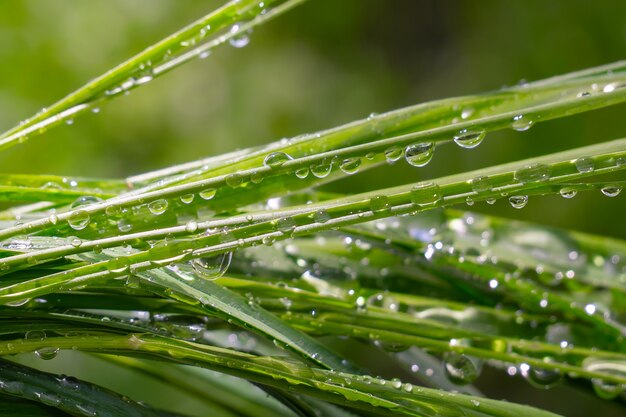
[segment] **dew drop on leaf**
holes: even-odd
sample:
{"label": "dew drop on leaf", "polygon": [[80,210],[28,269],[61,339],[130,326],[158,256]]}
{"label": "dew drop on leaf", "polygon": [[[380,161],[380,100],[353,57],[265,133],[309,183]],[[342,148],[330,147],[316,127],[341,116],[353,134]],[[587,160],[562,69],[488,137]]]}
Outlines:
{"label": "dew drop on leaf", "polygon": [[403,155],[403,150],[396,146],[395,146],[388,148],[384,153],[386,159],[388,163],[392,163],[398,161]]}
{"label": "dew drop on leaf", "polygon": [[612,184],[611,184],[603,187],[602,186],[601,192],[606,196],[611,197],[615,197],[619,195],[622,190],[622,187],[618,185]]}
{"label": "dew drop on leaf", "polygon": [[267,155],[264,160],[264,165],[273,168],[277,168],[281,166],[286,162],[293,159],[292,157],[287,154],[283,152],[274,152]]}
{"label": "dew drop on leaf", "polygon": [[35,349],[35,354],[41,359],[45,360],[49,360],[54,359],[59,351],[59,348],[55,347],[43,347],[36,350]]}
{"label": "dew drop on leaf", "polygon": [[522,115],[517,115],[512,118],[514,119],[513,120],[511,126],[514,130],[519,131],[525,131],[529,129],[533,126],[534,122],[532,119],[526,116]]}
{"label": "dew drop on leaf", "polygon": [[411,165],[417,167],[422,167],[428,164],[432,159],[434,152],[434,143],[430,142],[424,143],[418,143],[410,145],[406,147],[404,152],[405,160]]}
{"label": "dew drop on leaf", "polygon": [[473,178],[470,182],[471,187],[474,192],[479,193],[487,192],[492,190],[492,186],[491,181],[488,176],[480,176]]}
{"label": "dew drop on leaf", "polygon": [[550,167],[544,164],[537,163],[533,164],[527,165],[515,171],[514,176],[515,180],[524,183],[547,181],[550,177]]}
{"label": "dew drop on leaf", "polygon": [[442,200],[442,196],[441,191],[439,185],[433,182],[423,182],[415,185],[411,188],[410,195],[410,199],[412,203],[421,206],[433,204],[438,202]]}
{"label": "dew drop on leaf", "polygon": [[167,200],[163,199],[159,199],[149,203],[148,206],[149,211],[154,215],[160,215],[166,212],[169,204]]}
{"label": "dew drop on leaf", "polygon": [[486,130],[480,130],[474,131],[466,129],[463,129],[453,138],[454,142],[461,147],[467,149],[471,149],[477,147],[484,139],[486,135]]}
{"label": "dew drop on leaf", "polygon": [[340,165],[340,169],[345,173],[349,175],[351,175],[357,173],[361,165],[361,159],[357,157],[351,157],[353,158],[348,158],[344,160],[343,161]]}
{"label": "dew drop on leaf", "polygon": [[574,164],[579,173],[585,173],[592,172],[594,169],[594,162],[593,158],[589,157],[582,157],[575,160]]}
{"label": "dew drop on leaf", "polygon": [[513,196],[509,197],[509,202],[513,208],[520,209],[526,206],[526,205],[528,201],[528,196],[523,196],[515,195],[517,196]]}
{"label": "dew drop on leaf", "polygon": [[323,163],[316,165],[311,166],[310,171],[315,177],[320,178],[324,178],[328,176],[330,174],[331,170],[331,164],[324,162]]}
{"label": "dew drop on leaf", "polygon": [[214,188],[207,188],[207,189],[200,191],[199,194],[200,197],[205,200],[210,200],[215,197],[217,190]]}
{"label": "dew drop on leaf", "polygon": [[205,279],[215,279],[221,277],[227,270],[230,265],[232,258],[232,252],[229,251],[215,255],[206,256],[204,257],[196,258],[191,261],[191,265],[193,269],[197,274],[199,276]]}
{"label": "dew drop on leaf", "polygon": [[480,373],[478,365],[471,358],[466,355],[455,352],[449,352],[444,355],[444,367],[447,378],[454,383],[460,385],[470,384],[476,380]]}
{"label": "dew drop on leaf", "polygon": [[559,194],[563,197],[569,199],[574,197],[577,195],[577,191],[575,188],[571,187],[564,187],[559,190]]}
{"label": "dew drop on leaf", "polygon": [[90,215],[86,211],[82,210],[76,210],[71,213],[68,218],[68,223],[71,228],[75,230],[80,230],[85,229],[88,225],[90,221]]}

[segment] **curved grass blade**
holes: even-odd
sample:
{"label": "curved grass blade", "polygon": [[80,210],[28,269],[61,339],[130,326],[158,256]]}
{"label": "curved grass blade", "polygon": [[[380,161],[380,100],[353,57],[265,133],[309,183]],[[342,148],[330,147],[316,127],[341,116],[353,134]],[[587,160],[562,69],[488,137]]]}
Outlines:
{"label": "curved grass blade", "polygon": [[[303,0],[267,0],[261,4],[265,6],[260,8],[258,0],[236,0],[228,3],[219,9],[203,17],[157,43],[88,83],[74,92],[11,129],[0,135],[0,150],[23,142],[29,137],[35,136],[68,119],[72,119],[105,101],[148,83],[162,74],[195,58],[241,34],[305,1]],[[223,32],[229,26],[230,30]]]}

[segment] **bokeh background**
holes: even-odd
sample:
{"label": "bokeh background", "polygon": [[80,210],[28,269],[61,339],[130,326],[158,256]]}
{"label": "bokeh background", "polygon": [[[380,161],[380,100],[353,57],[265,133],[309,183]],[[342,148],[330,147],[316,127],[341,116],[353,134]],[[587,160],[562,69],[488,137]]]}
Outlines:
{"label": "bokeh background", "polygon": [[[193,62],[105,106],[98,115],[87,114],[70,126],[64,125],[0,154],[0,171],[106,177],[120,177],[350,122],[371,114],[444,97],[475,93],[624,59],[626,48],[626,2],[577,0],[475,1],[427,0],[312,0],[255,31],[247,48],[223,47],[204,60]],[[222,1],[192,0],[1,0],[0,5],[0,130],[5,130],[147,46],[220,5]],[[504,131],[490,134],[480,147],[469,151],[453,146],[441,146],[429,166],[418,170],[401,163],[326,187],[336,191],[359,191],[468,170],[626,136],[626,104],[539,125],[527,132]],[[626,197],[607,198],[598,193],[584,193],[571,200],[554,197],[533,198],[524,210],[514,210],[505,202],[473,205],[473,210],[626,238]],[[517,388],[508,391],[509,399],[524,401],[529,392],[520,385],[520,398],[516,397]],[[568,415],[587,415],[572,409]]]}

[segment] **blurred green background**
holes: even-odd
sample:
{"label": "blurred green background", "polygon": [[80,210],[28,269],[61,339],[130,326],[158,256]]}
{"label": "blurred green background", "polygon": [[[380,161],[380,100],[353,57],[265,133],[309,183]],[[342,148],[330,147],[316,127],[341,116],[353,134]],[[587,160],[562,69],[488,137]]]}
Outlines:
{"label": "blurred green background", "polygon": [[[399,0],[313,0],[255,31],[247,48],[222,48],[205,60],[190,63],[128,95],[104,105],[100,114],[81,117],[71,126],[64,125],[0,154],[1,172],[42,173],[83,176],[120,177],[349,122],[371,114],[438,98],[475,93],[623,59],[626,42],[626,1],[552,0],[503,1]],[[0,13],[0,130],[5,130],[147,46],[220,5],[221,1],[193,0],[1,0]],[[626,136],[626,104],[539,125],[527,132],[503,131],[489,135],[479,148],[467,151],[451,145],[440,147],[428,168],[416,169],[400,163],[328,186],[331,190],[355,192],[472,169]],[[505,202],[473,205],[474,210],[626,238],[625,195],[612,199],[593,192],[568,201],[559,197],[533,198],[524,210],[514,210]],[[186,411],[198,409],[180,394],[162,396],[141,392],[141,383],[107,371],[107,366],[66,352],[50,366],[61,372],[72,362],[76,375],[99,376],[101,384],[121,388],[129,394]],[[512,380],[504,392],[498,386],[485,387],[490,394],[523,402],[538,394],[522,381]],[[577,402],[561,401],[559,411],[567,415],[587,415],[583,403],[596,408],[597,402],[576,392]],[[561,399],[572,395],[573,391],[558,387]],[[532,400],[541,406],[541,395]]]}
{"label": "blurred green background", "polygon": [[[100,114],[83,116],[71,126],[62,126],[0,155],[3,172],[51,173],[67,175],[120,177],[345,123],[367,115],[429,100],[496,89],[523,80],[533,80],[622,59],[626,40],[626,1],[554,0],[550,1],[346,0],[311,0],[304,5],[258,29],[245,49],[223,47],[206,60],[193,62],[112,103],[105,104]],[[0,129],[5,130],[147,46],[224,2],[201,0],[3,0],[0,4]],[[329,187],[337,191],[358,191],[472,169],[625,136],[626,128],[623,105],[539,125],[528,132],[505,131],[492,134],[478,149],[466,151],[449,144],[438,149],[432,163],[425,170],[398,164]],[[524,210],[516,211],[501,200],[493,207],[478,203],[472,209],[621,237],[626,237],[626,222],[622,221],[626,206],[624,198],[610,199],[593,192],[567,201],[559,197],[533,198]]]}

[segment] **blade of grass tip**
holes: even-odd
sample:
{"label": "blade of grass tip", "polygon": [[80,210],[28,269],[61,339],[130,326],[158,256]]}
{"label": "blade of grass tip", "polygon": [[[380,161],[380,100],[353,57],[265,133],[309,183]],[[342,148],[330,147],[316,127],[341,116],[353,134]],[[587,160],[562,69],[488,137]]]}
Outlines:
{"label": "blade of grass tip", "polygon": [[[0,151],[22,142],[28,138],[39,134],[67,119],[73,119],[107,100],[148,83],[155,78],[172,69],[199,56],[212,48],[223,44],[235,37],[305,1],[303,0],[267,0],[262,3],[265,7],[259,7],[258,0],[234,0],[153,45],[126,61],[86,84],[74,92],[11,129],[0,135]],[[232,25],[231,30],[221,34],[223,30]],[[210,38],[217,35],[217,39]]]}
{"label": "blade of grass tip", "polygon": [[293,351],[319,365],[329,369],[348,370],[352,369],[347,363],[316,340],[290,327],[283,321],[256,304],[252,303],[228,289],[210,280],[194,278],[194,276],[186,273],[181,270],[177,271],[159,269],[138,274],[143,278],[152,283],[156,283],[163,288],[160,295],[176,299],[181,302],[199,306],[210,311],[217,310],[222,318],[233,322],[242,327],[253,331],[273,341],[274,344]]}
{"label": "blade of grass tip", "polygon": [[129,399],[98,386],[69,377],[60,377],[24,366],[1,360],[0,365],[0,372],[2,383],[2,392],[32,401],[37,401],[49,406],[57,408],[72,415],[97,415],[103,417],[119,417],[120,415],[142,417],[155,417],[160,416],[157,412]]}

